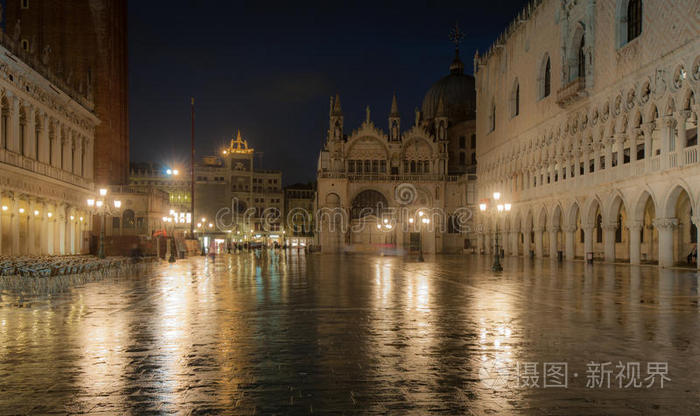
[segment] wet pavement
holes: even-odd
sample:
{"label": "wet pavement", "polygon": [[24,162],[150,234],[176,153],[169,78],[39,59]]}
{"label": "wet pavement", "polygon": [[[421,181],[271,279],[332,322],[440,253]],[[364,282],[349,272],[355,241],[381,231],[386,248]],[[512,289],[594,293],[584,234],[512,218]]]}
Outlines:
{"label": "wet pavement", "polygon": [[695,272],[639,267],[545,261],[507,258],[501,275],[492,274],[487,256],[429,256],[423,264],[408,258],[349,255],[243,254],[218,256],[215,262],[199,257],[158,266],[141,275],[92,282],[57,295],[26,298],[24,307],[18,307],[16,297],[4,291],[0,304],[0,414],[411,414],[480,415],[531,414],[579,415],[700,414],[700,332],[699,277]]}

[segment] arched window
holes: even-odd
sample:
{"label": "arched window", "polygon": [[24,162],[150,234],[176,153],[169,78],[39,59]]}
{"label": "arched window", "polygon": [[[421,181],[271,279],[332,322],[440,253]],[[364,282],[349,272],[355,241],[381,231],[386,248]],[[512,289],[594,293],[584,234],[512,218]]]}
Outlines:
{"label": "arched window", "polygon": [[359,193],[352,201],[351,214],[351,218],[356,219],[362,218],[369,215],[373,215],[376,217],[381,217],[382,213],[388,208],[388,203],[384,195],[377,191],[373,190],[366,190]]}
{"label": "arched window", "polygon": [[601,243],[602,243],[603,236],[602,227],[602,217],[599,213],[596,219],[596,242]]}
{"label": "arched window", "polygon": [[642,0],[629,0],[627,7],[627,43],[641,34],[642,26]]}
{"label": "arched window", "polygon": [[551,66],[550,59],[548,56],[546,59],[544,74],[543,79],[543,93],[542,98],[547,97],[550,95],[551,87]]}
{"label": "arched window", "polygon": [[585,52],[584,48],[585,44],[585,36],[582,35],[581,38],[578,50],[578,77],[584,78],[586,73]]}
{"label": "arched window", "polygon": [[135,226],[135,215],[133,210],[129,209],[128,209],[124,211],[122,218],[122,224],[123,228],[134,228]]}
{"label": "arched window", "polygon": [[489,118],[489,132],[493,131],[495,130],[496,122],[496,108],[495,101],[493,101],[492,104],[490,113]]}

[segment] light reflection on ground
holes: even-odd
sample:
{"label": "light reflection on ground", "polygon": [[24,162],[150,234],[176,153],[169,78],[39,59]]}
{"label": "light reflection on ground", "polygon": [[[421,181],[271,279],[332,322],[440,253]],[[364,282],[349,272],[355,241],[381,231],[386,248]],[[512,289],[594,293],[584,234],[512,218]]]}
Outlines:
{"label": "light reflection on ground", "polygon": [[[489,258],[476,256],[442,256],[418,263],[409,258],[262,253],[217,256],[216,262],[200,257],[158,266],[144,275],[93,282],[53,297],[42,296],[26,299],[25,308],[18,308],[12,294],[2,293],[0,316],[0,414],[82,413],[86,414],[167,413],[220,414],[373,414],[511,414],[700,414],[700,363],[700,323],[697,273],[653,268],[505,259],[505,272],[498,277],[489,271]],[[586,388],[588,362],[668,362],[670,380],[663,388]],[[568,362],[568,388],[519,387],[518,365],[531,363]]]}

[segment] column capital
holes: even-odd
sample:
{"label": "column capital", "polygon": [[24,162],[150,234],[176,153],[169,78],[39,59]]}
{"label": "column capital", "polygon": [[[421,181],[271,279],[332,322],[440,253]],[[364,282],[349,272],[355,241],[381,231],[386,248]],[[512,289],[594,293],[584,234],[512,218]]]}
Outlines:
{"label": "column capital", "polygon": [[591,230],[596,227],[595,226],[593,223],[586,223],[582,222],[580,227],[586,231]]}
{"label": "column capital", "polygon": [[560,229],[559,225],[552,225],[548,226],[548,230],[551,234],[552,233],[560,231]]}
{"label": "column capital", "polygon": [[650,121],[652,122],[647,122],[642,124],[641,127],[642,130],[645,135],[646,136],[650,135],[652,131],[656,128],[656,122],[654,121]]}
{"label": "column capital", "polygon": [[577,228],[576,226],[566,226],[562,228],[563,231],[567,233],[571,233],[576,232]]}
{"label": "column capital", "polygon": [[684,122],[689,118],[691,114],[691,110],[680,110],[676,112],[676,119],[679,124]]}
{"label": "column capital", "polygon": [[643,225],[643,221],[627,221],[626,223],[626,227],[628,230],[637,232],[642,229]]}
{"label": "column capital", "polygon": [[673,116],[663,116],[663,120],[664,126],[669,127],[675,127],[675,126],[677,122],[676,118]]}
{"label": "column capital", "polygon": [[608,231],[616,231],[618,228],[618,224],[616,223],[604,223],[606,224],[602,224],[602,226],[603,230]]}
{"label": "column capital", "polygon": [[653,220],[653,224],[656,228],[661,229],[668,229],[672,230],[678,226],[678,219],[674,218],[656,218]]}

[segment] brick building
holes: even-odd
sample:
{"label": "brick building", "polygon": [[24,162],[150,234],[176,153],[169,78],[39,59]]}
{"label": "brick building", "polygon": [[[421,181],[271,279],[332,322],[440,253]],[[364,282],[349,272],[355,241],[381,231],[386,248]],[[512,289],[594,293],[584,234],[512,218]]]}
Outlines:
{"label": "brick building", "polygon": [[73,0],[69,1],[53,0],[7,0],[2,3],[2,27],[8,35],[16,37],[21,46],[40,59],[58,76],[65,80],[68,85],[94,100],[94,112],[101,121],[95,130],[94,166],[95,183],[99,185],[127,183],[129,163],[127,75],[127,2],[116,0]]}

